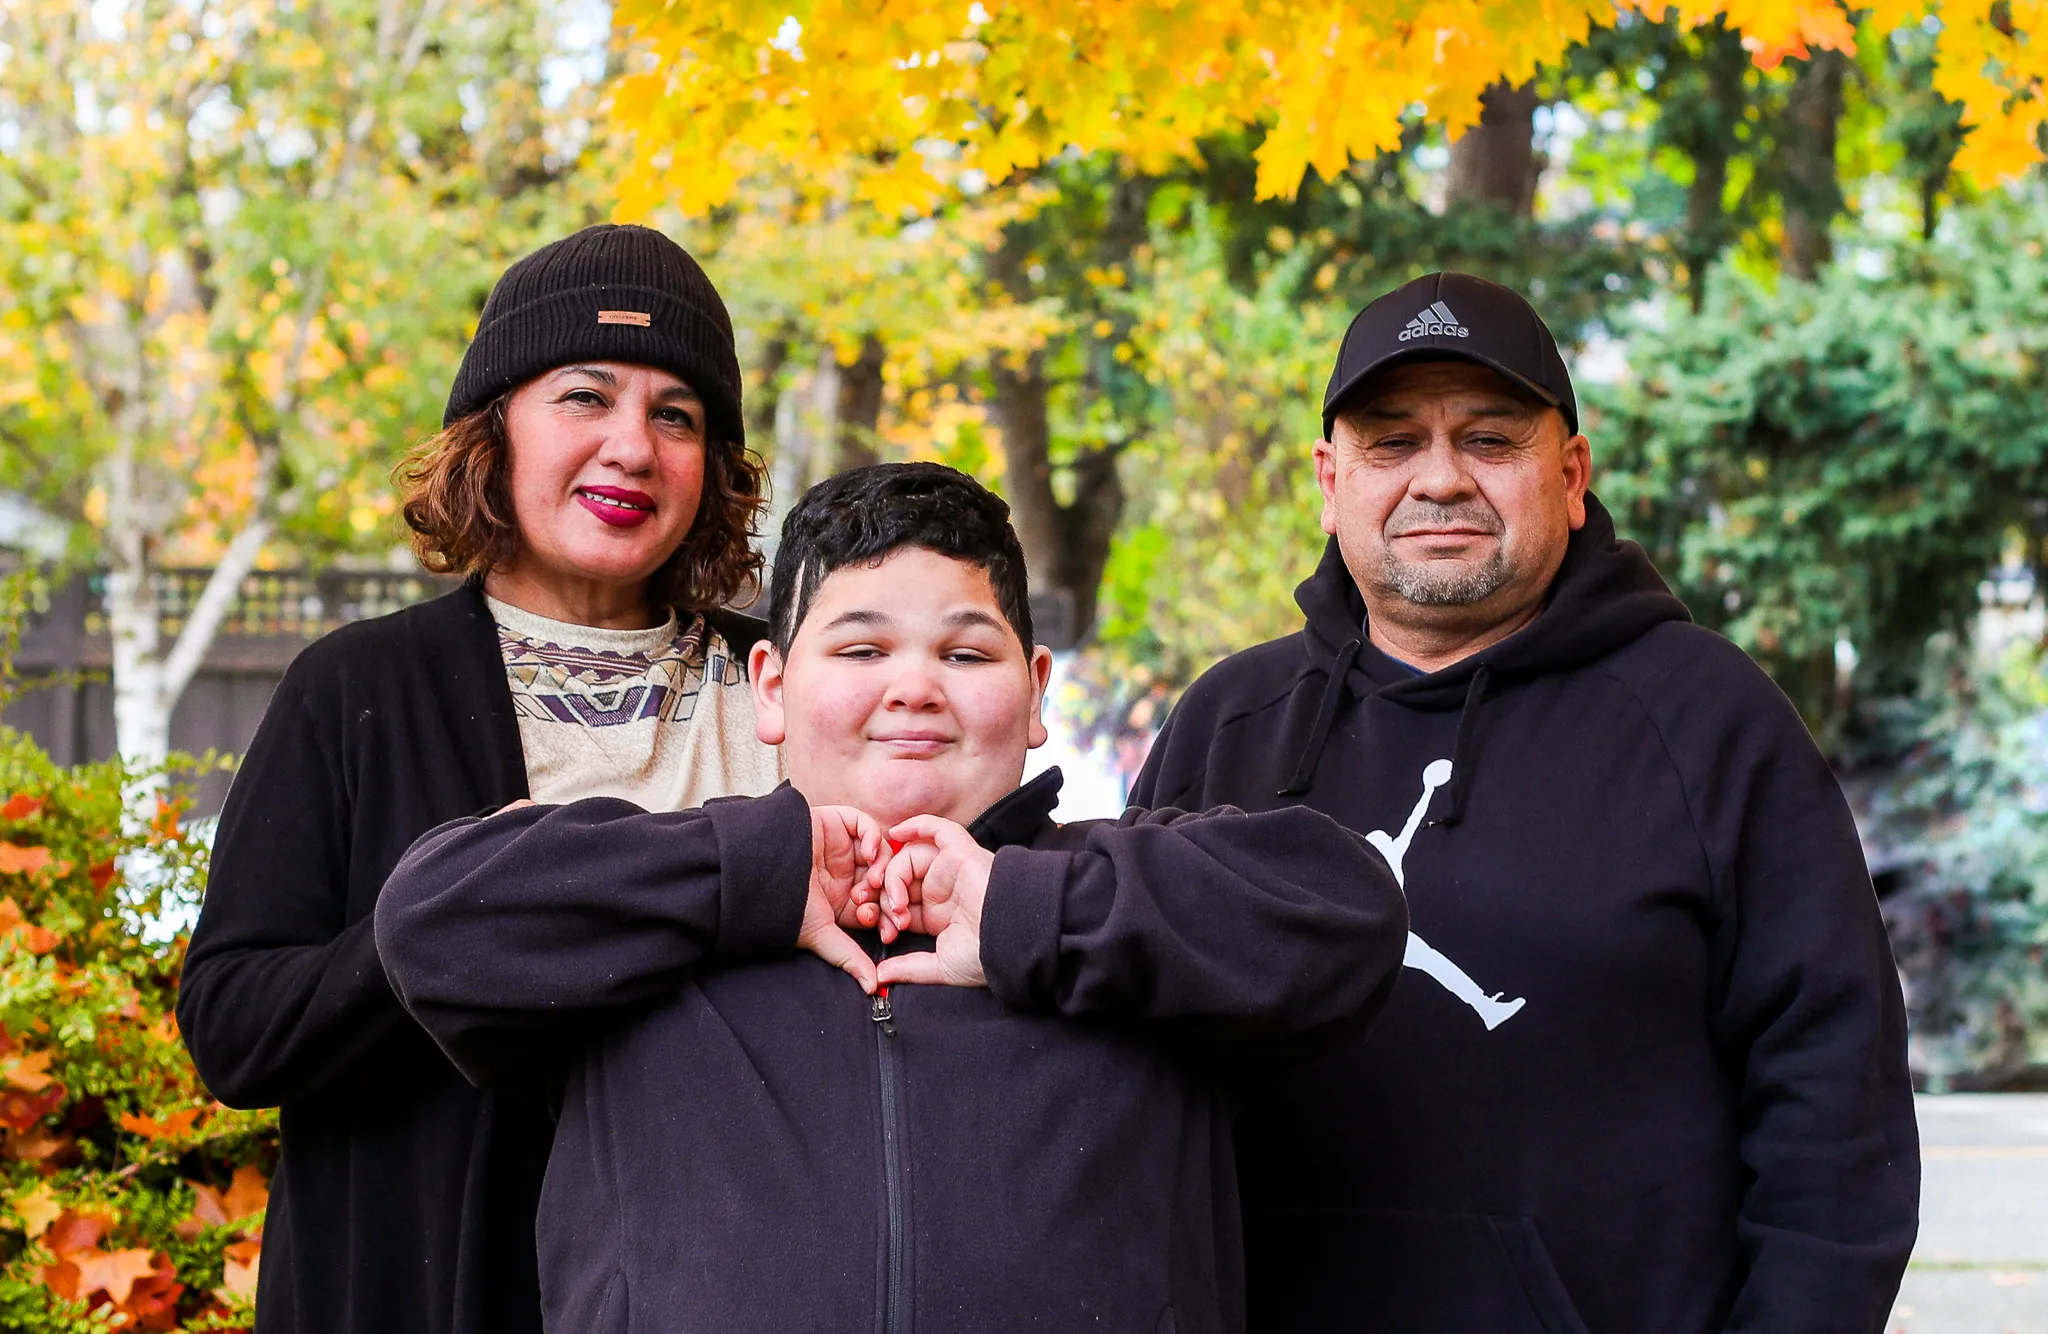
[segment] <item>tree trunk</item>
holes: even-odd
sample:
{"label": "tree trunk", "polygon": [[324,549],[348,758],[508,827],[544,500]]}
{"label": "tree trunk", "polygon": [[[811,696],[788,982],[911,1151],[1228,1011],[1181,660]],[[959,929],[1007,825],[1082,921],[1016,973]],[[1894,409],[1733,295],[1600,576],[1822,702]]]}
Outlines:
{"label": "tree trunk", "polygon": [[117,752],[132,768],[145,771],[160,767],[168,756],[170,709],[164,697],[159,598],[147,541],[138,530],[109,535],[108,554],[110,558],[105,605],[110,637],[113,706]]}
{"label": "tree trunk", "polygon": [[[1018,366],[1001,355],[991,364],[991,416],[1001,436],[1005,463],[1005,490],[1024,555],[1041,624],[1036,626],[1041,641],[1055,648],[1067,648],[1085,638],[1092,628],[1100,580],[1126,499],[1115,464],[1120,448],[1082,449],[1067,467],[1073,486],[1071,503],[1061,504],[1056,493],[1043,352],[1034,352]],[[1029,232],[1013,227],[990,258],[989,275],[1020,305],[1033,299],[1035,287],[1029,273]],[[1142,237],[1146,183],[1127,180],[1114,193],[1103,239],[1109,246],[1126,245],[1131,235]]]}
{"label": "tree trunk", "polygon": [[1781,259],[1784,272],[1803,281],[1813,281],[1833,255],[1829,229],[1834,218],[1845,210],[1836,161],[1838,123],[1843,112],[1843,86],[1847,61],[1839,52],[1817,51],[1797,76],[1786,105],[1782,198],[1785,220]]}
{"label": "tree trunk", "polygon": [[869,465],[882,461],[876,440],[884,393],[885,346],[877,336],[869,333],[855,362],[838,366],[835,435],[835,472]]}
{"label": "tree trunk", "polygon": [[836,364],[828,350],[819,355],[809,375],[800,375],[788,390],[777,394],[773,403],[773,449],[769,459],[770,526],[762,548],[770,563],[775,559],[782,521],[801,494],[823,475],[819,457],[826,452],[820,445],[819,381],[826,378]]}
{"label": "tree trunk", "polygon": [[1543,164],[1534,148],[1534,114],[1539,102],[1534,80],[1519,86],[1497,83],[1483,93],[1481,119],[1451,145],[1451,157],[1445,180],[1446,206],[1493,204],[1522,219],[1532,215],[1537,184]]}
{"label": "tree trunk", "polygon": [[1703,103],[1690,122],[1668,139],[1692,159],[1695,175],[1688,189],[1686,231],[1682,244],[1688,299],[1695,315],[1703,309],[1708,273],[1731,238],[1724,201],[1731,161],[1737,147],[1736,135],[1746,108],[1745,82],[1750,63],[1738,33],[1719,23],[1702,35],[1698,62],[1705,86]]}
{"label": "tree trunk", "polygon": [[153,534],[143,522],[120,522],[119,516],[137,510],[136,495],[146,486],[132,446],[120,452],[111,463],[106,611],[110,638],[116,749],[126,763],[145,774],[133,791],[138,797],[156,793],[162,783],[148,771],[160,769],[169,755],[173,710],[200,666],[276,525],[267,516],[269,490],[267,475],[260,472],[250,520],[222,552],[197,600],[187,609],[178,637],[165,649],[161,626],[163,617]]}
{"label": "tree trunk", "polygon": [[1016,530],[1034,583],[1054,587],[1060,541],[1057,501],[1053,491],[1050,452],[1050,430],[1041,356],[1032,355],[1021,370],[998,362],[992,370],[993,393],[992,416],[1001,435],[1005,466],[1005,485]]}
{"label": "tree trunk", "polygon": [[1034,354],[1021,370],[998,362],[992,371],[992,414],[1002,437],[1005,465],[1005,489],[1039,609],[1062,622],[1036,626],[1041,641],[1055,648],[1071,647],[1092,629],[1099,586],[1125,499],[1113,448],[1082,451],[1073,464],[1074,502],[1062,505],[1054,491],[1046,381],[1040,356]]}
{"label": "tree trunk", "polygon": [[764,453],[774,438],[778,408],[782,392],[781,377],[792,350],[787,330],[777,332],[763,343],[757,384],[746,396],[745,424],[751,449]]}

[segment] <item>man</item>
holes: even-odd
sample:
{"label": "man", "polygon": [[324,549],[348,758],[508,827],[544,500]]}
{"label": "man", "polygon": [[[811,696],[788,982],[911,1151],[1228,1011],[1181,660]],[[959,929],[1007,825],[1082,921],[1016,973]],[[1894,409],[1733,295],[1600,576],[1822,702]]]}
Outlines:
{"label": "man", "polygon": [[[1127,814],[1122,821],[1053,825],[1057,773],[1018,787],[1051,662],[1032,642],[1022,554],[1002,501],[953,469],[920,463],[854,470],[814,487],[787,517],[771,592],[770,634],[750,662],[761,740],[784,747],[791,787],[659,815],[611,798],[519,809],[444,826],[416,843],[386,884],[375,911],[378,948],[402,1001],[463,1071],[484,1085],[552,1085],[561,1111],[538,1222],[543,1303],[549,1330],[971,1334],[1028,1328],[1220,1334],[1244,1328],[1229,1091],[1270,1057],[1271,1044],[1369,1014],[1398,972],[1406,921],[1401,894],[1377,853],[1314,811]],[[854,920],[880,926],[863,944],[842,929]]]}
{"label": "man", "polygon": [[1532,308],[1510,291],[1466,275],[1433,274],[1367,306],[1344,336],[1313,455],[1329,541],[1320,567],[1298,590],[1303,632],[1232,656],[1192,685],[1159,738],[1133,793],[1139,806],[1313,806],[1368,834],[1404,885],[1412,908],[1406,972],[1380,1021],[1274,1085],[1239,1125],[1252,1328],[1262,1331],[1614,1334],[1882,1330],[1916,1232],[1918,1164],[1897,980],[1850,814],[1789,702],[1736,648],[1697,626],[1589,491],[1591,456],[1556,343]]}

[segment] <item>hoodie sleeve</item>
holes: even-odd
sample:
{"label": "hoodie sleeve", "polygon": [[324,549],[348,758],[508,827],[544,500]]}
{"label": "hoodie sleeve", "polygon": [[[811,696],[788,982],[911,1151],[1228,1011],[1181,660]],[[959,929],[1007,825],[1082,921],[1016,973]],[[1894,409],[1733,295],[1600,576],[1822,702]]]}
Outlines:
{"label": "hoodie sleeve", "polygon": [[533,1067],[533,1040],[668,992],[705,965],[793,949],[807,898],[812,837],[808,805],[787,786],[766,797],[716,800],[697,810],[652,814],[622,800],[595,797],[563,806],[537,806],[444,825],[416,841],[386,882],[374,916],[378,950],[399,999],[469,1079],[483,1087]]}
{"label": "hoodie sleeve", "polygon": [[1718,908],[1712,935],[1720,983],[1709,1018],[1726,1066],[1739,1078],[1740,1153],[1749,1181],[1737,1225],[1749,1268],[1726,1328],[1748,1334],[1883,1330],[1917,1231],[1919,1160],[1899,980],[1853,822],[1838,785],[1789,703],[1739,652],[1717,640],[1696,665],[1725,678],[1713,693],[1725,709],[1667,710],[1657,723],[1680,773],[1715,883]]}
{"label": "hoodie sleeve", "polygon": [[1321,814],[1300,807],[1253,815],[1228,807],[1202,814],[1130,811],[1119,821],[1076,826],[1080,846],[1059,852],[1006,847],[995,856],[982,922],[982,959],[992,990],[1006,1005],[1076,1017],[1166,1023],[1190,1038],[1228,1042],[1293,1036],[1356,1015],[1383,998],[1401,966],[1407,927],[1406,901],[1384,862],[1366,844]]}

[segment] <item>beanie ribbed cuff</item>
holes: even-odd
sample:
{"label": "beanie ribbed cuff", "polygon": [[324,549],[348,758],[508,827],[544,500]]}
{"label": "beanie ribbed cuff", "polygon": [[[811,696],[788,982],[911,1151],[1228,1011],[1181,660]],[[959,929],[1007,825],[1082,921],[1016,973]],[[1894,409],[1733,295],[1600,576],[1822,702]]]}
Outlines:
{"label": "beanie ribbed cuff", "polygon": [[740,370],[729,316],[713,285],[689,255],[661,233],[642,227],[601,225],[546,246],[512,265],[494,287],[450,392],[444,416],[444,427],[552,369],[582,362],[608,361],[650,366],[676,374],[699,395],[716,438],[744,447]]}

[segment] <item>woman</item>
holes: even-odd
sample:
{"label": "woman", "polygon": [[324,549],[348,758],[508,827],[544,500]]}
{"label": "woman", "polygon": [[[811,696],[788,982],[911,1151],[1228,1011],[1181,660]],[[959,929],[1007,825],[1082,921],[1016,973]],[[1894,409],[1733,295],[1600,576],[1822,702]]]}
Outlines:
{"label": "woman", "polygon": [[726,308],[699,266],[668,238],[646,228],[598,226],[552,244],[512,265],[491,293],[450,395],[443,430],[400,466],[405,516],[426,566],[466,577],[462,588],[423,605],[340,629],[300,654],[278,689],[225,803],[207,898],[185,964],[177,1015],[196,1066],[216,1096],[234,1107],[280,1106],[283,1150],[272,1188],[257,1306],[258,1334],[513,1334],[540,1329],[532,1220],[551,1130],[545,1108],[477,1093],[398,1008],[375,954],[370,910],[390,869],[419,834],[445,821],[528,797],[547,802],[610,793],[658,810],[773,789],[780,777],[777,755],[757,740],[742,665],[758,623],[717,609],[754,588],[761,560],[749,545],[764,473],[744,443],[737,358]]}

